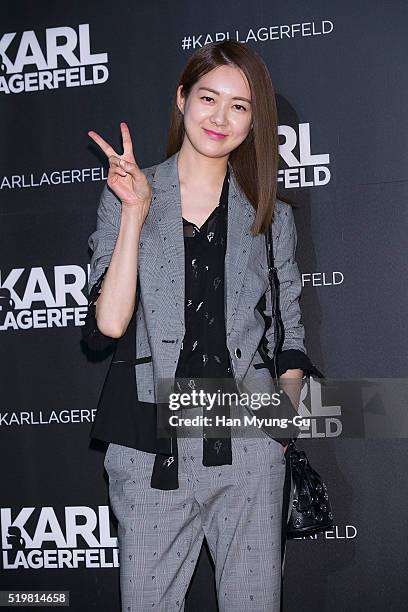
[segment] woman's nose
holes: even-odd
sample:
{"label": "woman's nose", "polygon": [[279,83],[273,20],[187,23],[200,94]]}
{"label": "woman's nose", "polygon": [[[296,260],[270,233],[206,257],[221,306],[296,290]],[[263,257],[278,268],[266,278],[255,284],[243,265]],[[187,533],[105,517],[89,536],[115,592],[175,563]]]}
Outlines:
{"label": "woman's nose", "polygon": [[213,114],[211,118],[213,122],[217,124],[218,125],[224,125],[226,122],[226,110],[224,107],[220,106],[216,109],[215,109]]}

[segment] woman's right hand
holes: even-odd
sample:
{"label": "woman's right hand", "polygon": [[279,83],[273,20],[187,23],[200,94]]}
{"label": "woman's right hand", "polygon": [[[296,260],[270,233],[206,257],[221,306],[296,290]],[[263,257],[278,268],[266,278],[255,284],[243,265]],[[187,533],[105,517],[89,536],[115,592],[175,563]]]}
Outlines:
{"label": "woman's right hand", "polygon": [[120,156],[100,135],[93,131],[89,131],[88,134],[107,156],[110,164],[107,182],[109,187],[117,196],[121,201],[123,206],[134,208],[140,207],[144,221],[149,209],[152,195],[152,189],[144,173],[141,171],[134,158],[132,142],[129,130],[127,124],[123,122],[120,125],[122,136],[124,153]]}

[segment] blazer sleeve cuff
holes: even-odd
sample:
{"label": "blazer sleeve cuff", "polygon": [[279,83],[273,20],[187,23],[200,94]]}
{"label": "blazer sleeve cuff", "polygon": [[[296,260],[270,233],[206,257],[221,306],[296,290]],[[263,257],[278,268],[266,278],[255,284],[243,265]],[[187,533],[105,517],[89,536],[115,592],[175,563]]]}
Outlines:
{"label": "blazer sleeve cuff", "polygon": [[88,302],[88,309],[84,324],[82,327],[82,337],[91,351],[103,351],[110,348],[115,343],[116,339],[104,335],[97,326],[95,312],[96,314],[96,302],[98,298],[102,282],[109,267],[107,266],[92,287],[89,293]]}
{"label": "blazer sleeve cuff", "polygon": [[289,369],[302,369],[305,375],[309,376],[312,374],[319,378],[324,378],[324,376],[311,361],[307,354],[298,349],[286,349],[277,354],[277,372],[278,377]]}

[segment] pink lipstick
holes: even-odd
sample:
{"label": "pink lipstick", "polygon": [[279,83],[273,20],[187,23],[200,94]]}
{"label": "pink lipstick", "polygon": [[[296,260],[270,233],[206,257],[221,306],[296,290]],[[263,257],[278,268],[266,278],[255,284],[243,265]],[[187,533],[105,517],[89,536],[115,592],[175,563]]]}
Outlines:
{"label": "pink lipstick", "polygon": [[207,135],[211,138],[215,140],[219,140],[225,138],[226,136],[226,135],[209,130],[203,128]]}

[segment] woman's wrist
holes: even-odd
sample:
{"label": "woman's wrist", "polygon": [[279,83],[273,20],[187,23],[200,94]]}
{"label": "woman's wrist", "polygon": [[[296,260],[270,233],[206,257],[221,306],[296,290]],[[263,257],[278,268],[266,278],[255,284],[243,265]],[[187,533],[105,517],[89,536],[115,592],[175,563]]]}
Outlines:
{"label": "woman's wrist", "polygon": [[143,224],[145,216],[144,211],[144,205],[136,206],[130,206],[122,203],[122,212],[121,214],[126,223],[128,220],[130,223],[138,225],[141,227]]}

